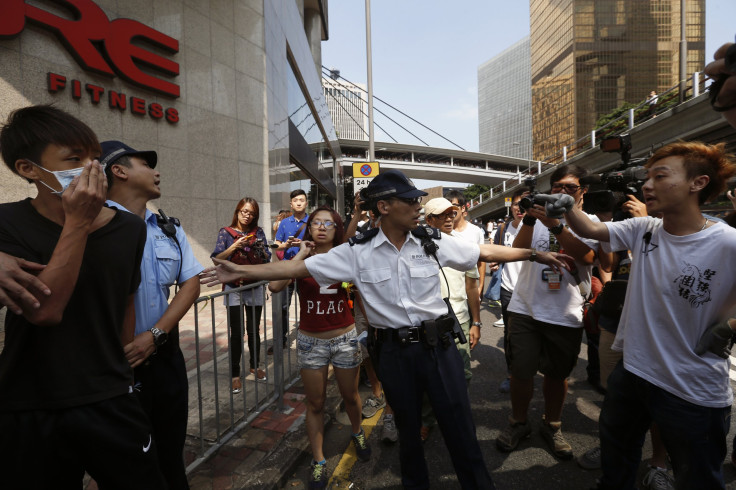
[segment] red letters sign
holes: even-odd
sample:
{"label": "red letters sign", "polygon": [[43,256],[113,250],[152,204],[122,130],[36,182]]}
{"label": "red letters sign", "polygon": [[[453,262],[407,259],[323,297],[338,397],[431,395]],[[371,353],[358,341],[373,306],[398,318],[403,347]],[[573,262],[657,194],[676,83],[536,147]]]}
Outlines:
{"label": "red letters sign", "polygon": [[140,70],[140,66],[144,65],[150,70],[167,77],[177,76],[180,72],[178,63],[143,48],[133,42],[148,44],[173,55],[179,51],[178,41],[137,21],[122,18],[110,21],[100,7],[90,0],[53,0],[59,5],[68,8],[75,20],[66,19],[32,5],[26,5],[23,0],[0,0],[0,39],[12,39],[23,31],[26,19],[56,34],[83,69],[112,77],[116,74],[129,82],[168,96],[180,97],[180,89],[178,85]]}

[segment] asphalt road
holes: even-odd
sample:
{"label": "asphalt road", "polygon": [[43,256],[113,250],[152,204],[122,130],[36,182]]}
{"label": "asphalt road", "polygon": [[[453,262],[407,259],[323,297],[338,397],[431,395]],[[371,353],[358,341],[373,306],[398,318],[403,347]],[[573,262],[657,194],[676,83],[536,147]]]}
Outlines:
{"label": "asphalt road", "polygon": [[[587,489],[595,486],[601,471],[587,471],[580,468],[575,461],[560,461],[552,455],[538,431],[543,411],[542,378],[538,375],[535,380],[535,392],[530,406],[529,419],[534,430],[531,437],[521,442],[519,448],[511,453],[500,453],[495,446],[495,439],[506,425],[510,407],[509,395],[498,392],[498,387],[505,375],[505,364],[502,351],[502,328],[494,328],[492,324],[500,314],[500,310],[482,306],[481,317],[484,325],[480,345],[474,349],[472,362],[473,376],[469,389],[478,438],[487,464],[498,489]],[[569,391],[563,411],[563,432],[576,456],[598,445],[598,417],[603,397],[586,382],[587,348],[584,342],[579,361],[569,380]],[[356,462],[350,469],[351,458],[344,459],[341,468],[350,468],[345,479],[330,482],[329,488],[374,489],[401,488],[398,452],[398,444],[387,445],[380,442],[381,424],[377,417],[377,426],[368,438],[374,452],[369,462]],[[454,473],[448,453],[439,430],[433,430],[424,448],[433,488],[453,489],[460,488]],[[335,470],[349,445],[350,428],[333,419],[326,432],[324,446],[330,474]],[[287,482],[283,488],[296,489],[306,488],[307,470],[312,455],[305,455],[294,475]],[[723,465],[727,488],[736,490],[736,471],[729,462]],[[652,455],[648,436],[643,455],[644,462]],[[361,396],[368,396],[370,390],[361,384]],[[642,477],[646,468],[643,462],[641,470]],[[732,421],[731,435],[735,433]]]}

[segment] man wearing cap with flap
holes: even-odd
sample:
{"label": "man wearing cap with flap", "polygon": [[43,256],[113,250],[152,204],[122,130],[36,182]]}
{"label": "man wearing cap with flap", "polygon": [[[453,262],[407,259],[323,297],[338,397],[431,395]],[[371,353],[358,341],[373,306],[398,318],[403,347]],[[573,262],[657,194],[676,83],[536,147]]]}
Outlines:
{"label": "man wearing cap with flap", "polygon": [[[160,173],[155,169],[157,162],[156,151],[138,151],[118,141],[106,141],[101,144],[102,150],[101,162],[105,165],[108,182],[107,205],[139,216],[146,222],[147,236],[141,266],[141,283],[135,294],[135,339],[124,348],[127,359],[134,369],[135,389],[139,399],[151,422],[154,438],[158,447],[159,467],[171,489],[189,489],[185,472],[183,453],[188,415],[188,382],[184,358],[179,346],[178,323],[199,295],[200,289],[198,274],[204,269],[194,257],[186,236],[177,219],[155,214],[146,208],[146,203],[160,197]],[[169,305],[168,299],[170,287],[176,283],[179,289]]]}
{"label": "man wearing cap with flap", "polygon": [[402,480],[404,488],[430,488],[429,478],[420,437],[420,412],[423,394],[427,393],[445,439],[460,485],[466,489],[494,488],[476,438],[462,362],[453,338],[454,319],[448,323],[448,307],[440,293],[440,265],[466,270],[475,266],[479,258],[484,261],[536,260],[560,269],[569,267],[569,257],[559,254],[475,244],[447,235],[429,227],[419,227],[421,197],[426,195],[399,171],[389,170],[376,177],[362,193],[365,206],[381,216],[380,227],[357,235],[347,243],[334,248],[329,252],[306,259],[252,266],[240,266],[216,260],[218,265],[205,271],[201,282],[209,285],[245,277],[252,279],[280,279],[312,276],[320,285],[327,286],[339,281],[353,282],[363,296],[367,318],[376,331],[374,352],[378,354],[378,373],[389,403],[394,410],[399,433]]}

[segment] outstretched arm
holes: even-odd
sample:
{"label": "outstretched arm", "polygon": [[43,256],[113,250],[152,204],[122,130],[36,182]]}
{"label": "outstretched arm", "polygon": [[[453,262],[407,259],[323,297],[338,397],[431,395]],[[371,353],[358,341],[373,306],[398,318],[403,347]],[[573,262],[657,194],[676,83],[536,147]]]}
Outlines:
{"label": "outstretched arm", "polygon": [[480,260],[484,262],[509,262],[529,260],[534,260],[538,262],[549,266],[561,273],[562,269],[571,270],[574,268],[574,259],[568,255],[551,252],[546,252],[529,249],[515,248],[491,244],[484,244],[480,246]]}
{"label": "outstretched arm", "polygon": [[256,265],[237,265],[230,262],[212,258],[216,266],[204,270],[200,275],[200,280],[201,284],[211,287],[222,283],[230,283],[241,279],[252,280],[273,280],[310,277],[310,275],[303,260],[295,259],[264,264]]}

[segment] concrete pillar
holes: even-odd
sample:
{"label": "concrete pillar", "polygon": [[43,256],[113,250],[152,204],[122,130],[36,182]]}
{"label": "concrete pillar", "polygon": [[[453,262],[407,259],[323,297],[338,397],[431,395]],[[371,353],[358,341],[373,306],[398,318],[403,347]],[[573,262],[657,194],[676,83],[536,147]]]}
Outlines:
{"label": "concrete pillar", "polygon": [[321,18],[319,10],[310,8],[304,9],[302,4],[305,31],[307,39],[319,78],[322,79],[321,45],[322,29]]}

